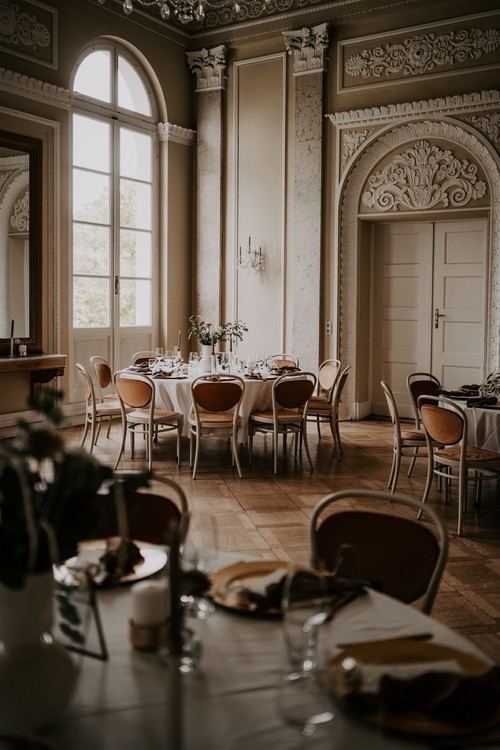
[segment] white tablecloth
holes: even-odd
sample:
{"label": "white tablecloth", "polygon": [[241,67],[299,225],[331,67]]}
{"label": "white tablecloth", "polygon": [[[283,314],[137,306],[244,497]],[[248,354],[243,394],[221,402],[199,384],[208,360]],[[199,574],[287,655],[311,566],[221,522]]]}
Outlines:
{"label": "white tablecloth", "polygon": [[[203,655],[197,672],[181,677],[184,737],[183,750],[289,750],[305,747],[295,730],[283,724],[277,709],[277,689],[286,667],[281,622],[276,620],[243,616],[219,609],[207,621],[188,620],[187,624],[200,634],[203,646]],[[48,736],[58,750],[166,750],[170,747],[167,706],[172,704],[168,682],[168,671],[161,666],[156,655],[136,652],[129,645],[127,621],[130,615],[130,589],[122,588],[100,592],[99,598],[110,655],[109,663],[82,658],[79,684],[71,712]],[[375,592],[371,592],[344,608],[320,634],[322,647],[332,654],[337,652],[336,644],[358,637],[372,639],[421,632],[433,633],[433,641],[456,647],[481,657],[481,653],[475,645],[418,611]],[[389,734],[358,722],[338,710],[332,725],[319,729],[307,742],[308,747],[341,750],[387,749],[398,750],[409,747],[419,750],[429,746],[424,740]]]}
{"label": "white tablecloth", "polygon": [[[192,407],[191,389],[192,379],[188,378],[182,379],[168,378],[170,379],[155,379],[155,408],[179,411],[184,417],[184,434],[188,434],[187,425],[187,420]],[[273,380],[263,380],[245,379],[245,390],[240,408],[240,414],[242,418],[241,426],[238,432],[238,442],[242,443],[246,442],[248,431],[248,422],[250,414],[253,411],[271,408],[271,393]]]}
{"label": "white tablecloth", "polygon": [[500,453],[500,409],[484,409],[476,407],[477,408],[465,408],[468,421],[468,441],[469,445],[479,447]]}

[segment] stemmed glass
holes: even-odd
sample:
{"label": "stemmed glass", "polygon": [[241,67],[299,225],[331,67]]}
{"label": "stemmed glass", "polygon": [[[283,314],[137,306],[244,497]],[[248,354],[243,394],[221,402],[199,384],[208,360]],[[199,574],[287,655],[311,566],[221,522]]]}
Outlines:
{"label": "stemmed glass", "polygon": [[322,687],[319,678],[317,651],[319,628],[326,618],[328,602],[325,576],[310,569],[291,569],[285,582],[282,603],[284,631],[288,657],[291,668],[284,676],[278,692],[278,708],[284,720],[299,731],[303,737],[309,737],[320,726],[330,723],[334,717],[331,700]]}
{"label": "stemmed glass", "polygon": [[[215,517],[208,513],[190,514],[188,530],[181,552],[182,567],[184,571],[195,571],[206,573],[210,564],[216,555],[217,545],[217,529]],[[181,599],[185,614],[189,616],[205,619],[215,611],[214,605],[204,597],[189,595],[183,595]]]}

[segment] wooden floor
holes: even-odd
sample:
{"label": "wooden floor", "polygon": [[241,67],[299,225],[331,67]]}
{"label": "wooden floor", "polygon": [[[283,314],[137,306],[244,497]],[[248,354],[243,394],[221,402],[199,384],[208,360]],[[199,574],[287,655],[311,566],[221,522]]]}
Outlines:
{"label": "wooden floor", "polygon": [[[333,442],[325,426],[319,441],[314,427],[309,432],[314,471],[310,472],[306,459],[295,464],[292,450],[284,464],[280,456],[279,473],[275,478],[272,472],[271,440],[260,435],[255,438],[253,467],[248,469],[246,453],[242,454],[243,479],[232,469],[228,441],[206,440],[197,479],[192,481],[189,467],[187,439],[183,439],[183,459],[180,469],[175,462],[175,438],[166,434],[154,448],[154,470],[177,481],[186,492],[191,511],[209,511],[216,516],[220,548],[267,558],[276,558],[300,563],[308,560],[307,532],[309,517],[315,504],[331,491],[352,488],[385,489],[392,458],[392,426],[381,420],[366,420],[361,422],[342,422],[340,428],[345,453],[342,462],[332,457]],[[455,487],[446,506],[435,486],[429,502],[443,515],[450,534],[450,555],[433,611],[435,617],[473,640],[495,660],[500,661],[500,488],[498,482],[485,482],[480,510],[476,510],[472,501],[465,518],[463,535],[459,540],[456,535],[457,509]],[[426,472],[426,458],[418,461],[411,479],[405,477],[409,459],[404,459],[398,489],[420,500]],[[118,450],[118,430],[114,427],[109,440],[102,431],[94,454],[104,462],[113,464]],[[143,441],[138,440],[134,461],[126,452],[118,468],[126,470],[143,468],[145,456]],[[82,433],[78,427],[68,430],[69,442],[78,442]]]}

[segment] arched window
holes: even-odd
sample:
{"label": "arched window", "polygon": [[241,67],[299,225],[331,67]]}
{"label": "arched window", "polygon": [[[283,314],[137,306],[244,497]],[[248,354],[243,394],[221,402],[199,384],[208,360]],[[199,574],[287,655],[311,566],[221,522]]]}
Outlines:
{"label": "arched window", "polygon": [[[146,75],[128,51],[116,44],[93,45],[82,54],[76,64],[73,79],[75,105],[72,116],[72,267],[73,287],[72,322],[74,345],[83,349],[83,355],[102,354],[117,368],[127,365],[134,350],[151,348],[156,327],[155,283],[157,210],[155,204],[157,173],[155,122],[156,107]],[[93,350],[88,354],[84,341],[93,341]]]}

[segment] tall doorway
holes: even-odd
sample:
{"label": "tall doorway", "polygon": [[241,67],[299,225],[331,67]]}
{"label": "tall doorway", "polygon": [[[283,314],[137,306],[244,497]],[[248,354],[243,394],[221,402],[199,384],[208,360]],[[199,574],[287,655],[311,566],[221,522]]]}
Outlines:
{"label": "tall doorway", "polygon": [[393,389],[401,416],[412,417],[405,379],[409,373],[420,371],[434,373],[447,388],[452,389],[466,383],[478,383],[484,379],[486,299],[487,219],[434,222],[399,222],[373,224],[371,313],[372,385],[372,410],[374,414],[387,415],[387,408],[379,381],[386,380]]}

